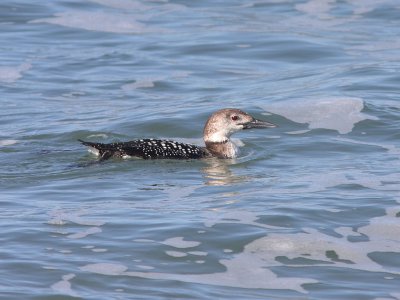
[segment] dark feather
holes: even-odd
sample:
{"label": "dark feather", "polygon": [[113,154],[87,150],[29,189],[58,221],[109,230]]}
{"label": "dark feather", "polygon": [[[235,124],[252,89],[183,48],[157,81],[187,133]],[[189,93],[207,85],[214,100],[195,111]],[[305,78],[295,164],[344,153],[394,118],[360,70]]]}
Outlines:
{"label": "dark feather", "polygon": [[167,140],[142,139],[140,140],[135,140],[127,142],[109,143],[109,144],[89,142],[79,140],[83,145],[95,148],[99,151],[100,160],[106,160],[112,157],[121,157],[125,156],[140,157],[146,159],[164,159],[168,158],[179,159],[196,159],[209,156],[208,152],[205,148],[189,144],[175,142]]}

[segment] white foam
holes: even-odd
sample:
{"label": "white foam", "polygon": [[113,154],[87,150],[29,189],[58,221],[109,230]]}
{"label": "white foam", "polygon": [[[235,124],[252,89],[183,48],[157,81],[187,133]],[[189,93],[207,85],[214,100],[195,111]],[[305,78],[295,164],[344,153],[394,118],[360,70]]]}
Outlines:
{"label": "white foam", "polygon": [[189,254],[199,256],[207,256],[208,253],[207,252],[199,251],[192,251],[188,252]]}
{"label": "white foam", "polygon": [[390,295],[395,298],[395,299],[400,300],[400,292],[394,292],[396,293],[391,293]]}
{"label": "white foam", "polygon": [[[290,265],[298,267],[304,266],[309,267],[310,263],[306,261],[303,265],[297,260],[296,264],[290,264],[291,260],[297,259],[313,260],[313,267],[326,266],[375,272],[383,272],[391,274],[400,274],[395,268],[387,268],[372,260],[369,255],[374,252],[390,252],[399,253],[400,245],[400,225],[398,215],[400,207],[388,208],[385,215],[371,219],[369,224],[356,230],[350,227],[337,227],[336,231],[341,237],[328,235],[312,228],[303,228],[303,232],[297,233],[271,233],[246,245],[241,253],[235,254],[229,259],[219,260],[225,268],[225,272],[204,274],[188,274],[149,272],[128,272],[126,267],[117,264],[116,271],[108,271],[112,276],[117,274],[152,279],[175,280],[186,282],[244,288],[271,289],[287,289],[305,293],[303,285],[318,282],[311,278],[285,277],[279,277],[268,268]],[[236,218],[233,214],[229,214],[229,220],[220,216],[220,220],[234,223],[247,221],[254,226],[265,227],[261,224],[256,222],[256,215],[250,213],[243,218],[240,213]],[[82,269],[98,273],[104,273],[104,266],[100,265],[91,265]],[[362,235],[368,236],[368,240],[352,242],[348,238]],[[181,237],[167,240],[167,244],[179,245],[183,242]],[[183,252],[174,251],[168,254],[177,257],[183,257]],[[289,262],[281,262],[278,258],[286,258]],[[225,249],[225,254],[232,251]],[[203,259],[197,263],[204,263]]]}
{"label": "white foam", "polygon": [[[182,5],[166,3],[161,5],[154,6],[146,5],[139,1],[129,0],[90,0],[90,1],[106,6],[126,11],[129,10],[136,12],[144,13],[153,9],[157,11],[158,15],[160,13],[170,12],[178,10],[182,10],[186,7]],[[169,1],[164,1],[167,2]]]}
{"label": "white foam", "polygon": [[[400,274],[396,269],[389,269],[372,260],[369,256],[370,253],[377,252],[392,252],[399,253],[400,245],[400,224],[397,215],[400,210],[400,206],[387,209],[387,213],[383,216],[372,218],[369,225],[364,226],[355,231],[349,227],[340,227],[334,230],[343,236],[339,237],[331,236],[320,232],[314,229],[304,228],[302,233],[290,233],[286,234],[276,233],[272,233],[267,236],[256,240],[246,246],[243,253],[251,253],[256,256],[268,267],[282,265],[287,265],[277,261],[276,257],[284,257],[291,259],[302,258],[315,261],[313,265],[318,266],[329,266],[333,264],[336,267],[348,268],[376,272],[386,272],[394,274]],[[348,237],[359,236],[362,234],[368,237],[368,241],[350,242]],[[335,255],[335,257],[329,257],[329,252]],[[301,266],[297,262],[295,266]],[[307,262],[304,266],[308,266]]]}
{"label": "white foam", "polygon": [[339,227],[335,229],[335,232],[344,236],[360,236],[362,235],[357,232],[352,229],[354,228],[348,227]]}
{"label": "white foam", "polygon": [[310,129],[322,128],[327,129],[337,130],[339,133],[344,134],[351,132],[355,124],[361,121],[368,119],[376,120],[378,118],[367,115],[361,112],[364,108],[364,104],[362,98],[346,97],[332,97],[330,98],[314,98],[299,100],[285,101],[277,103],[273,103],[263,106],[264,109],[270,112],[281,115],[297,123],[308,123]]}
{"label": "white foam", "polygon": [[71,222],[79,225],[90,226],[101,226],[105,224],[105,222],[96,220],[87,220],[82,218],[81,216],[84,215],[84,212],[70,212],[62,210],[55,210],[50,213],[51,217],[51,218],[48,222],[48,224],[55,225],[63,225],[67,223],[67,222]]}
{"label": "white foam", "polygon": [[206,262],[203,260],[196,260],[195,263],[200,264],[202,264]]}
{"label": "white foam", "polygon": [[124,265],[120,264],[106,263],[96,263],[94,264],[89,264],[79,268],[80,270],[94,273],[98,274],[109,275],[119,275],[126,271],[128,268]]}
{"label": "white foam", "polygon": [[200,242],[194,241],[185,241],[184,242],[183,237],[173,237],[175,238],[166,239],[165,241],[161,242],[162,244],[171,246],[177,248],[191,248],[200,245]]}
{"label": "white foam", "polygon": [[[309,278],[285,277],[279,277],[267,268],[273,266],[280,265],[268,251],[260,251],[256,245],[252,243],[247,245],[242,253],[232,255],[232,259],[224,259],[219,262],[225,267],[226,271],[217,273],[199,274],[194,274],[164,273],[149,271],[127,271],[127,267],[119,264],[93,264],[82,267],[81,269],[87,271],[101,274],[112,275],[121,275],[132,276],[151,279],[174,280],[212,285],[256,289],[288,289],[304,293],[305,291],[302,285],[310,283],[316,283],[316,280]],[[236,223],[245,220],[262,228],[264,224],[256,223],[257,218],[255,214],[241,212],[239,213],[224,214],[223,221]],[[199,242],[188,241],[184,241],[182,237],[175,237],[164,241],[163,244],[169,245],[178,248],[188,248],[196,246],[200,244]],[[167,254],[173,257],[185,257],[187,253],[180,251],[166,251]],[[293,244],[289,240],[283,248],[288,251],[294,248]],[[188,254],[205,256],[207,252],[193,251]],[[202,264],[206,262],[203,260],[199,260],[194,263]],[[225,249],[225,253],[232,253],[232,250]],[[282,249],[282,246],[277,248]]]}
{"label": "white foam", "polygon": [[102,232],[101,228],[97,227],[92,227],[83,231],[68,235],[67,238],[74,239],[80,239],[88,236],[89,235],[90,235]]}
{"label": "white foam", "polygon": [[93,2],[106,6],[119,9],[128,10],[145,11],[150,9],[152,7],[142,4],[142,3],[138,1],[126,0],[91,0],[89,1]]}
{"label": "white foam", "polygon": [[368,172],[357,169],[348,169],[344,170],[340,170],[326,171],[322,177],[318,174],[307,175],[309,174],[298,175],[289,179],[285,178],[286,188],[275,187],[271,187],[271,192],[283,194],[291,194],[312,192],[323,191],[336,186],[342,185],[357,184],[364,187],[376,190],[388,190],[386,191],[398,190],[399,179],[397,178],[396,174],[392,175],[375,175]]}
{"label": "white foam", "polygon": [[0,146],[8,146],[13,145],[19,142],[18,141],[18,140],[7,139],[5,140],[0,140]]}
{"label": "white foam", "polygon": [[333,7],[333,4],[337,1],[335,0],[309,0],[308,2],[299,4],[296,4],[295,7],[298,11],[317,16],[323,18],[321,17],[326,17],[327,15]]}
{"label": "white foam", "polygon": [[[366,242],[353,243],[348,241],[345,237],[339,238],[330,236],[319,232],[313,229],[304,229],[305,233],[287,234],[272,234],[266,237],[257,240],[246,246],[246,250],[251,252],[260,257],[266,265],[270,266],[283,265],[276,261],[276,257],[285,257],[289,259],[303,258],[315,261],[314,265],[330,265],[334,264],[337,267],[342,267],[370,271],[382,272],[386,270],[380,265],[369,258],[368,254],[372,249],[370,243]],[[328,257],[327,252],[336,253],[338,261],[333,258]],[[305,262],[304,266],[308,266]],[[300,266],[298,263],[296,266]]]}
{"label": "white foam", "polygon": [[166,251],[166,254],[173,257],[186,257],[187,255],[186,253],[179,251]]}
{"label": "white foam", "polygon": [[373,218],[370,220],[370,224],[360,228],[357,231],[368,236],[371,242],[371,243],[376,242],[376,246],[381,245],[381,247],[376,247],[375,251],[391,251],[399,253],[400,251],[400,218],[395,215],[400,212],[400,207],[387,208],[386,212],[387,214],[383,216]]}
{"label": "white foam", "polygon": [[145,265],[136,265],[137,268],[138,266],[138,268],[146,270],[150,270],[154,269],[154,267]]}
{"label": "white foam", "polygon": [[79,297],[79,296],[76,292],[72,290],[70,280],[74,278],[75,276],[75,274],[70,274],[62,276],[62,280],[53,284],[51,287],[52,290],[58,293],[71,296],[74,297]]}
{"label": "white foam", "polygon": [[353,6],[353,10],[354,14],[358,15],[360,14],[364,14],[374,10],[380,6],[384,3],[386,4],[384,5],[398,4],[397,0],[387,0],[383,1],[369,0],[365,0],[361,1],[357,0],[345,0]]}
{"label": "white foam", "polygon": [[69,254],[73,252],[70,250],[61,250],[57,252],[64,254]]}
{"label": "white foam", "polygon": [[241,48],[249,48],[252,46],[249,44],[239,44],[237,45],[236,46],[236,47]]}
{"label": "white foam", "polygon": [[[265,262],[261,259],[251,253],[246,252],[238,255],[233,260],[221,260],[220,263],[226,267],[226,272],[207,274],[184,274],[168,273],[146,272],[124,272],[125,275],[152,279],[175,280],[179,281],[213,285],[255,289],[285,289],[294,290],[300,292],[306,292],[302,286],[304,284],[318,282],[314,280],[306,278],[285,278],[276,276],[273,272],[265,268]],[[203,261],[198,262],[203,264]]]}
{"label": "white foam", "polygon": [[0,83],[13,83],[15,82],[22,77],[24,72],[28,71],[32,67],[31,63],[23,63],[19,65],[11,67],[12,66],[0,66]]}
{"label": "white foam", "polygon": [[116,33],[123,33],[138,34],[148,32],[153,32],[157,31],[135,20],[134,16],[126,14],[121,14],[115,13],[115,14],[99,12],[70,11],[56,14],[54,17],[38,19],[31,21],[31,23],[46,23],[87,30]]}
{"label": "white foam", "polygon": [[95,248],[90,251],[92,251],[97,253],[101,253],[109,251],[108,250],[104,248]]}

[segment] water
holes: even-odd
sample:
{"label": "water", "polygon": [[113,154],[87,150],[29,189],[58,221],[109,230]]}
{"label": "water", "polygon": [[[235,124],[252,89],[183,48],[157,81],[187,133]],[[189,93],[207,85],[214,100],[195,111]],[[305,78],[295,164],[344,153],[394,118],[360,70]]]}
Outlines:
{"label": "water", "polygon": [[[400,95],[399,91],[400,9],[398,1],[313,0],[295,1],[173,1],[83,0],[51,1],[4,0],[0,5],[0,163],[1,210],[0,215],[0,299],[7,299],[308,299],[400,299],[400,155],[399,136]],[[211,112],[224,107],[236,107],[279,125],[276,129],[246,131],[235,136],[244,145],[237,160],[175,161],[112,160],[101,164],[91,164],[95,159],[77,142],[78,138],[107,142],[146,137],[159,137],[200,144],[203,124]]]}

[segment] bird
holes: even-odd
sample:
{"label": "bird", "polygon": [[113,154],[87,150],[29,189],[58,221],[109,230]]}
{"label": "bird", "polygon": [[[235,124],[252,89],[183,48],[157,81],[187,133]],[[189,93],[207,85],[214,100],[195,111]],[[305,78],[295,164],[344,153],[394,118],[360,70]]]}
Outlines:
{"label": "bird", "polygon": [[90,142],[79,139],[82,144],[89,147],[89,151],[94,153],[99,156],[99,161],[103,161],[113,157],[118,158],[123,158],[136,157],[146,159],[199,159],[213,157],[226,159],[238,157],[239,152],[238,148],[230,138],[233,133],[240,131],[255,128],[273,128],[278,126],[267,121],[263,121],[256,119],[249,114],[239,109],[233,108],[225,108],[215,112],[207,119],[203,132],[203,138],[205,143],[205,147],[168,140],[145,138],[125,142],[103,143]]}

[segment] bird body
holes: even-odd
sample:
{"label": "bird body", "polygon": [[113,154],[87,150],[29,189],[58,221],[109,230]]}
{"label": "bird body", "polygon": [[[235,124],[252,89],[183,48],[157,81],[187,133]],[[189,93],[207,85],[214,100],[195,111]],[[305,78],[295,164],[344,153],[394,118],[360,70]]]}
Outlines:
{"label": "bird body", "polygon": [[114,157],[139,157],[145,159],[197,159],[210,157],[225,158],[233,158],[238,156],[238,147],[231,141],[230,136],[234,133],[243,129],[258,128],[269,128],[277,126],[268,122],[255,119],[248,114],[238,109],[222,109],[211,115],[207,121],[204,128],[203,135],[205,147],[182,143],[169,140],[149,139],[140,139],[127,142],[107,143],[97,143],[78,140],[84,145],[89,147],[90,151],[98,155],[102,161]]}
{"label": "bird body", "polygon": [[84,145],[89,146],[91,151],[99,156],[101,160],[105,160],[111,157],[119,157],[123,158],[132,157],[139,157],[145,159],[165,158],[174,159],[196,159],[208,156],[209,154],[205,148],[193,145],[168,140],[148,139],[142,139],[126,142],[120,142],[107,144],[103,143],[85,142],[87,141],[78,140]]}

